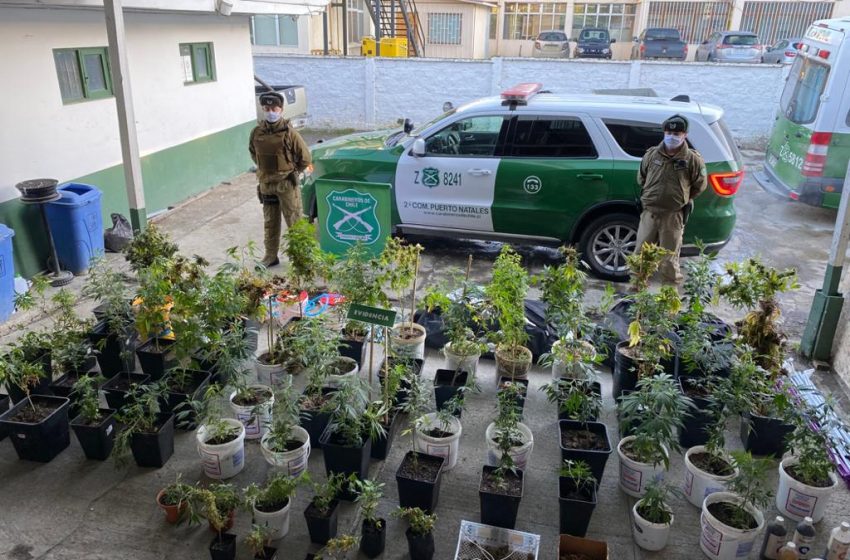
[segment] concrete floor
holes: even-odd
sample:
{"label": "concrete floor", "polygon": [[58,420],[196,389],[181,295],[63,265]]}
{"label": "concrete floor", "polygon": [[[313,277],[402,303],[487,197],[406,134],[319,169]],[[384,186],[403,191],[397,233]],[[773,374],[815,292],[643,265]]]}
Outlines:
{"label": "concrete floor", "polygon": [[[213,534],[204,527],[169,526],[153,501],[158,490],[182,473],[185,482],[204,480],[192,433],[178,432],[172,459],[160,471],[132,467],[119,471],[110,463],[86,461],[76,441],[54,461],[45,465],[18,461],[9,441],[0,442],[0,479],[4,495],[0,507],[0,557],[8,560],[113,559],[155,560],[209,558],[206,548]],[[739,220],[734,238],[720,256],[720,262],[758,254],[775,267],[797,266],[803,288],[781,298],[786,329],[794,340],[802,332],[814,288],[819,287],[831,237],[833,213],[775,199],[761,190],[749,176],[737,199]],[[160,218],[160,223],[179,244],[183,253],[204,255],[215,266],[224,261],[224,248],[262,239],[261,210],[255,196],[253,175],[244,174]],[[460,460],[454,470],[444,475],[438,511],[436,560],[453,559],[461,519],[479,520],[477,487],[486,452],[484,431],[495,415],[494,367],[491,361],[482,361],[477,375],[483,392],[472,396],[463,417]],[[558,525],[557,472],[560,458],[555,410],[537,389],[550,378],[548,371],[536,367],[531,373],[525,420],[536,437],[516,529],[541,535],[540,560],[556,559]],[[607,465],[588,537],[608,541],[612,560],[634,560],[646,558],[683,559],[699,558],[699,511],[682,500],[674,500],[675,527],[666,550],[651,555],[636,548],[631,538],[630,509],[634,502],[617,488],[618,462],[614,451]],[[421,271],[423,284],[434,280],[449,266],[463,267],[470,252],[476,257],[472,276],[486,282],[499,247],[498,243],[427,241]],[[380,512],[388,521],[387,559],[408,558],[403,524],[388,516],[398,501],[394,473],[411,443],[408,436],[398,436],[386,462],[372,462],[371,475],[387,485]],[[310,499],[309,490],[302,489],[294,500],[290,533],[279,543],[283,550],[280,560],[300,560],[316,547],[310,545],[302,513]],[[832,497],[825,519],[818,527],[821,550],[832,527],[850,518],[850,493],[843,485]],[[240,487],[265,479],[271,471],[255,443],[246,444],[246,469],[230,481]],[[602,370],[604,416],[615,446],[617,438],[610,371]],[[32,314],[23,314],[0,326],[0,344],[15,338],[23,326],[37,326],[44,322]],[[525,247],[520,249],[532,273],[556,261],[553,250]],[[359,519],[354,505],[342,503],[339,531],[359,533]],[[252,557],[241,541],[250,529],[250,514],[239,512],[234,530],[240,539],[238,559]],[[846,402],[846,394],[831,373],[818,375],[817,384]],[[443,363],[441,354],[429,349],[423,375],[429,379]],[[321,451],[315,450],[310,459],[310,473],[321,479],[325,473]],[[668,480],[682,481],[682,457],[674,454]],[[740,449],[736,423],[729,426],[728,448]],[[597,297],[602,283],[592,279],[590,298]],[[718,310],[726,320],[737,316],[729,309]],[[747,152],[748,162],[758,162],[758,152]],[[79,307],[86,313],[93,305],[86,301]],[[122,266],[122,258],[112,255],[115,266]],[[765,512],[769,519],[776,513],[772,507]],[[78,290],[83,278],[71,286]],[[775,470],[770,481],[775,488]]]}

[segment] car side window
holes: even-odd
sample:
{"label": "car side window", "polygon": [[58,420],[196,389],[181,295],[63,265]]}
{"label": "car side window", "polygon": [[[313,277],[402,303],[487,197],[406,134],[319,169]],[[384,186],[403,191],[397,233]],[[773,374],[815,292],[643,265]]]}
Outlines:
{"label": "car side window", "polygon": [[531,157],[536,158],[547,157],[570,158],[596,158],[598,154],[589,133],[580,119],[567,117],[519,117],[517,121],[513,141],[510,147],[506,149],[507,155],[517,157]]}
{"label": "car side window", "polygon": [[479,156],[493,156],[500,137],[506,128],[507,121],[504,116],[475,116],[457,121],[426,138],[426,155],[456,155]]}
{"label": "car side window", "polygon": [[788,42],[784,40],[779,40],[772,48],[771,46],[771,50],[775,50],[784,49],[788,44]]}
{"label": "car side window", "polygon": [[641,158],[650,147],[657,146],[663,140],[663,134],[661,125],[657,124],[614,120],[603,120],[605,125],[615,140],[622,150],[631,156]]}

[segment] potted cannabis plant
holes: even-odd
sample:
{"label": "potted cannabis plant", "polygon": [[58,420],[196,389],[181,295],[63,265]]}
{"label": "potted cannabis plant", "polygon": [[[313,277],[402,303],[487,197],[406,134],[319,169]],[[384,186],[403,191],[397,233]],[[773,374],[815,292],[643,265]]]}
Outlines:
{"label": "potted cannabis plant", "polygon": [[18,403],[29,395],[53,395],[50,385],[52,378],[51,356],[46,335],[35,331],[29,331],[7,349],[0,362],[0,381],[5,387],[13,404]]}
{"label": "potted cannabis plant", "polygon": [[175,364],[175,357],[171,347],[175,344],[170,321],[170,311],[174,304],[172,294],[175,289],[169,278],[169,263],[157,260],[153,265],[138,272],[140,283],[135,302],[136,323],[139,331],[145,341],[137,347],[136,351],[142,371],[154,381],[159,380],[167,370]]}
{"label": "potted cannabis plant", "polygon": [[586,377],[581,379],[560,377],[540,387],[550,403],[557,404],[558,420],[596,421],[602,408],[601,385],[596,379],[595,373],[591,373]]}
{"label": "potted cannabis plant", "polygon": [[354,485],[357,496],[356,501],[359,505],[362,518],[361,530],[360,549],[368,558],[376,558],[384,552],[386,541],[386,520],[377,516],[377,511],[380,500],[383,495],[384,484],[372,480],[366,479],[356,481]]}
{"label": "potted cannabis plant", "polygon": [[338,501],[337,496],[346,481],[345,475],[338,473],[330,473],[325,483],[311,482],[314,496],[304,513],[307,524],[311,542],[318,544],[325,544],[336,535],[338,522]]}
{"label": "potted cannabis plant", "polygon": [[628,495],[638,498],[643,497],[648,482],[662,479],[669,468],[670,450],[678,450],[677,430],[682,426],[683,417],[693,408],[693,402],[679,391],[675,381],[669,375],[661,373],[653,377],[642,378],[638,383],[637,390],[620,399],[619,410],[621,426],[628,427],[622,432],[633,434],[622,438],[616,448],[620,459],[620,488]]}
{"label": "potted cannabis plant", "polygon": [[211,560],[234,560],[236,551],[236,535],[228,532],[233,526],[235,510],[240,505],[240,498],[232,485],[215,483],[204,489],[196,489],[195,498],[198,502],[201,513],[207,520],[211,530],[217,533],[209,545]]}
{"label": "potted cannabis plant", "polygon": [[71,395],[78,413],[71,425],[87,458],[104,461],[110,456],[117,430],[117,426],[115,418],[115,410],[99,408],[99,384],[104,380],[100,376],[82,376],[75,382]]}
{"label": "potted cannabis plant", "polygon": [[254,524],[251,531],[245,540],[248,547],[254,554],[254,560],[277,560],[277,548],[268,545],[274,537],[270,535],[270,531],[266,526]]}
{"label": "potted cannabis plant", "polygon": [[299,425],[300,413],[298,397],[295,393],[291,378],[276,389],[270,422],[265,433],[261,439],[260,446],[264,457],[269,464],[275,467],[281,468],[290,476],[298,476],[307,469],[308,461],[311,452],[310,437],[307,431]]}
{"label": "potted cannabis plant", "polygon": [[308,554],[307,560],[344,560],[349,557],[349,552],[353,551],[357,548],[358,540],[354,535],[341,535],[340,536],[330,539],[325,545],[317,554],[313,555]]}
{"label": "potted cannabis plant", "polygon": [[487,464],[491,466],[497,466],[501,464],[506,453],[511,456],[512,464],[518,469],[525,470],[530,459],[534,443],[533,435],[529,427],[520,422],[521,413],[516,404],[518,398],[523,394],[524,388],[519,384],[512,384],[503,387],[498,395],[496,420],[485,429],[485,436],[488,447]]}
{"label": "potted cannabis plant", "polygon": [[241,420],[225,417],[222,402],[222,388],[218,385],[210,385],[199,399],[187,402],[186,410],[180,410],[177,414],[177,425],[186,423],[189,417],[193,423],[196,419],[199,426],[195,437],[204,472],[209,478],[221,480],[231,478],[241,472],[245,465],[245,450],[244,445],[246,430]]}
{"label": "potted cannabis plant", "polygon": [[700,519],[701,529],[700,547],[707,557],[713,560],[735,560],[740,550],[751,550],[764,525],[764,516],[760,508],[764,507],[770,502],[771,492],[766,486],[767,473],[770,468],[770,462],[765,459],[754,459],[749,453],[732,452],[738,474],[727,484],[729,492],[715,492],[705,498]]}
{"label": "potted cannabis plant", "polygon": [[177,253],[178,249],[177,245],[171,241],[170,236],[155,224],[150,222],[143,231],[136,233],[133,239],[126,247],[124,253],[125,259],[130,265],[131,270],[137,273],[153,265],[156,261],[169,259]]}
{"label": "potted cannabis plant", "polygon": [[53,324],[49,335],[54,374],[63,374],[51,384],[51,388],[57,396],[68,396],[75,381],[94,367],[96,360],[86,333],[91,329],[91,321],[79,319],[75,311],[76,297],[65,289],[61,289],[50,298],[54,305]]}
{"label": "potted cannabis plant", "polygon": [[663,549],[667,544],[674,519],[671,507],[669,506],[670,496],[676,494],[677,490],[663,481],[654,480],[648,483],[644,495],[632,508],[632,532],[635,542],[640,548],[650,551],[658,551]]}
{"label": "potted cannabis plant", "polygon": [[442,469],[444,472],[452,469],[456,466],[459,456],[459,446],[462,433],[462,425],[459,419],[465,404],[465,391],[457,393],[438,410],[421,415],[415,422],[414,442],[416,451],[446,458]]}
{"label": "potted cannabis plant", "polygon": [[244,489],[246,504],[251,510],[254,524],[265,529],[268,540],[277,540],[287,535],[289,531],[291,505],[297,488],[303,481],[303,477],[293,477],[283,473],[276,473],[264,485],[252,484]]}
{"label": "potted cannabis plant", "polygon": [[612,452],[612,448],[606,424],[595,421],[602,407],[601,392],[598,382],[589,382],[587,380],[561,379],[544,387],[550,401],[554,399],[559,403],[559,441],[562,461],[582,462],[588,465],[598,485],[601,481],[607,461]]}
{"label": "potted cannabis plant", "polygon": [[432,560],[435,552],[435,548],[433,532],[436,521],[436,515],[427,513],[419,508],[400,507],[394,514],[407,522],[409,526],[405,533],[408,543],[409,557],[413,560]]}
{"label": "potted cannabis plant", "polygon": [[[387,240],[385,247],[379,258],[382,273],[380,277],[380,284],[387,285],[395,292],[400,308],[400,321],[391,329],[391,349],[394,354],[407,356],[420,357],[424,356],[424,344],[426,333],[425,328],[414,322],[413,318],[416,307],[416,282],[419,266],[419,259],[422,248],[419,244],[409,245],[402,238],[392,237]],[[406,306],[408,300],[410,305],[409,313]]]}
{"label": "potted cannabis plant", "polygon": [[247,378],[244,377],[233,381],[234,389],[229,398],[231,407],[236,416],[245,428],[245,439],[252,440],[259,440],[265,434],[270,422],[272,408],[274,404],[274,392],[270,386],[263,384],[249,384]]}
{"label": "potted cannabis plant", "polygon": [[160,490],[156,497],[156,503],[164,512],[168,523],[175,524],[186,518],[192,519],[194,517],[195,493],[194,487],[181,481],[182,475],[178,474],[175,482],[169,484]]}
{"label": "potted cannabis plant", "polygon": [[559,473],[559,513],[560,533],[581,537],[585,535],[597,502],[597,496],[598,484],[589,465],[585,461],[568,459],[563,461]]}
{"label": "potted cannabis plant", "polygon": [[[163,404],[163,410],[173,412],[178,410],[184,402],[194,400],[203,395],[212,380],[209,372],[180,367],[169,370],[162,378],[166,388],[166,394]],[[177,427],[191,430],[196,427],[194,418],[186,417],[184,422]]]}
{"label": "potted cannabis plant", "polygon": [[497,343],[496,354],[496,375],[514,378],[525,378],[532,364],[532,352],[524,346],[528,336],[525,330],[525,314],[524,301],[528,288],[528,275],[521,263],[521,258],[509,245],[505,245],[494,263],[492,278],[485,290],[489,308],[488,319],[498,320],[499,330],[494,337]]}
{"label": "potted cannabis plant", "polygon": [[[392,444],[397,427],[399,416],[399,394],[403,381],[408,375],[412,375],[413,369],[412,362],[402,360],[384,370],[385,375],[379,377],[379,383],[381,387],[381,401],[379,407],[384,412],[379,421],[383,429],[383,433],[372,439],[371,458],[381,460],[386,459]],[[404,396],[408,394],[405,389]]]}
{"label": "potted cannabis plant", "polygon": [[292,279],[297,290],[303,290],[309,293],[315,290],[321,281],[327,282],[331,275],[334,259],[333,255],[322,250],[316,236],[315,226],[306,218],[302,218],[289,227],[283,236],[284,250],[289,266],[288,275]]}
{"label": "potted cannabis plant", "polygon": [[164,385],[160,383],[147,385],[131,385],[128,396],[127,403],[116,415],[116,419],[123,427],[115,440],[112,456],[117,466],[121,467],[127,465],[131,453],[138,467],[162,468],[174,452],[174,413],[161,413],[160,403],[164,393]]}
{"label": "potted cannabis plant", "polygon": [[479,488],[481,522],[488,525],[514,529],[519,506],[523,495],[524,481],[523,470],[517,466],[512,455],[514,440],[520,436],[518,418],[515,407],[506,401],[505,406],[513,411],[500,412],[496,425],[495,439],[498,446],[498,462],[496,466],[483,465]]}

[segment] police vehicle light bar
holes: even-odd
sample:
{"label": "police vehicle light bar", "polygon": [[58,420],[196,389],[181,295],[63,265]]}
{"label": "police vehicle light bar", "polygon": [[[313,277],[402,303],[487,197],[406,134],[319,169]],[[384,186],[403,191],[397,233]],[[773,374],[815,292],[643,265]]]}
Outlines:
{"label": "police vehicle light bar", "polygon": [[530,98],[539,93],[543,86],[543,83],[520,83],[506,90],[501,93],[501,99],[504,101],[518,103],[527,103]]}

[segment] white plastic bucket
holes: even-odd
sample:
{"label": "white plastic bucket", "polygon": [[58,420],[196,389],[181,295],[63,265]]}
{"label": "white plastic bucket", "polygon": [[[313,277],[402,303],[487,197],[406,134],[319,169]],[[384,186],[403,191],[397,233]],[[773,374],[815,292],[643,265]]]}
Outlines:
{"label": "white plastic bucket", "polygon": [[[689,503],[700,509],[705,498],[712,493],[726,491],[726,484],[736,476],[737,470],[731,475],[721,477],[704,471],[698,468],[692,463],[690,459],[692,455],[706,452],[705,446],[694,446],[687,450],[684,458],[685,466],[684,480],[682,488],[683,492]],[[728,455],[724,453],[723,457],[730,465],[734,464],[732,460]]]}
{"label": "white plastic bucket", "polygon": [[428,413],[423,416],[422,428],[426,430],[437,428],[453,434],[452,436],[444,438],[436,438],[423,433],[418,428],[415,432],[414,441],[416,451],[430,455],[441,457],[445,459],[443,471],[449,470],[455,467],[459,454],[459,443],[462,432],[462,425],[457,418],[452,417],[448,429],[444,429],[441,422],[437,418],[436,413]]}
{"label": "white plastic bucket", "polygon": [[339,356],[338,361],[347,364],[347,368],[343,374],[331,374],[327,376],[325,386],[330,387],[339,387],[347,377],[355,376],[358,374],[359,368],[357,361],[351,358],[343,356]]}
{"label": "white plastic bucket", "polygon": [[708,505],[719,502],[741,503],[741,499],[736,495],[729,492],[716,492],[706,497],[703,503],[700,521],[701,528],[700,547],[707,557],[713,560],[736,560],[749,558],[759,536],[764,526],[764,516],[760,511],[750,505],[746,505],[745,509],[754,516],[758,527],[748,530],[739,530],[722,523],[709,512]]}
{"label": "white plastic bucket", "polygon": [[266,385],[258,384],[248,386],[250,388],[263,389],[271,395],[269,400],[259,405],[253,406],[242,406],[234,403],[233,400],[237,394],[234,390],[230,396],[230,401],[231,407],[239,420],[245,427],[245,439],[251,440],[260,439],[265,432],[271,421],[271,411],[274,401],[274,397],[272,389]]}
{"label": "white plastic bucket", "polygon": [[473,374],[476,372],[478,363],[480,358],[480,353],[469,355],[459,355],[452,352],[450,341],[443,347],[443,351],[446,361],[446,369],[457,371],[466,371]]}
{"label": "white plastic bucket", "polygon": [[[424,358],[426,331],[424,327],[416,323],[406,322],[395,324],[391,332],[391,346],[394,352],[399,355],[420,359]],[[415,338],[404,339],[397,337],[395,333],[399,328],[411,328],[416,330],[418,334]]]}
{"label": "white plastic bucket", "polygon": [[[663,480],[666,473],[666,469],[662,463],[656,465],[637,462],[626,456],[622,449],[623,445],[634,439],[633,435],[620,440],[617,449],[619,460],[619,485],[622,491],[628,495],[637,498],[643,497],[647,485],[654,480]],[[669,452],[665,446],[664,451],[669,458]]]}
{"label": "white plastic bucket", "polygon": [[277,364],[264,364],[255,356],[254,365],[258,380],[273,387],[279,385],[285,373],[285,369],[283,365]]}
{"label": "white plastic bucket", "polygon": [[285,507],[275,512],[262,512],[253,507],[253,524],[263,526],[269,530],[267,537],[270,540],[276,540],[282,538],[288,534],[290,523],[290,511],[293,498],[291,496]]}
{"label": "white plastic bucket", "polygon": [[[522,435],[523,445],[511,449],[510,454],[516,467],[522,470],[526,469],[532,453],[534,443],[532,431],[524,424],[520,422],[517,426]],[[496,434],[496,428],[495,423],[490,423],[486,429],[485,433],[488,449],[486,464],[489,466],[498,466],[502,453],[499,449],[497,443],[494,438]]]}
{"label": "white plastic bucket", "polygon": [[779,469],[779,482],[776,497],[776,506],[782,515],[795,521],[800,521],[805,517],[811,517],[814,523],[821,521],[825,513],[825,509],[831,495],[838,485],[838,478],[831,472],[832,485],[827,487],[813,487],[800,482],[789,475],[785,469],[797,463],[797,457],[788,457],[780,462]]}
{"label": "white plastic bucket", "polygon": [[282,469],[290,476],[294,477],[299,475],[307,469],[309,456],[311,451],[311,447],[309,434],[306,430],[299,426],[295,426],[291,435],[292,439],[303,442],[303,446],[293,451],[277,452],[269,449],[268,444],[269,433],[264,434],[260,443],[262,453],[266,461],[271,465]]}
{"label": "white plastic bucket", "polygon": [[244,467],[245,462],[244,443],[246,431],[242,423],[237,420],[228,418],[222,420],[229,425],[240,430],[237,438],[227,443],[215,445],[205,443],[209,436],[207,426],[201,424],[196,433],[197,446],[204,472],[209,478],[221,480],[231,478],[240,472]]}
{"label": "white plastic bucket", "polygon": [[667,544],[671,530],[671,527],[675,518],[671,513],[671,518],[669,522],[665,524],[659,524],[650,522],[640,516],[637,511],[639,502],[632,507],[632,519],[633,517],[632,531],[634,540],[637,545],[642,548],[649,551],[658,551],[663,549]]}

